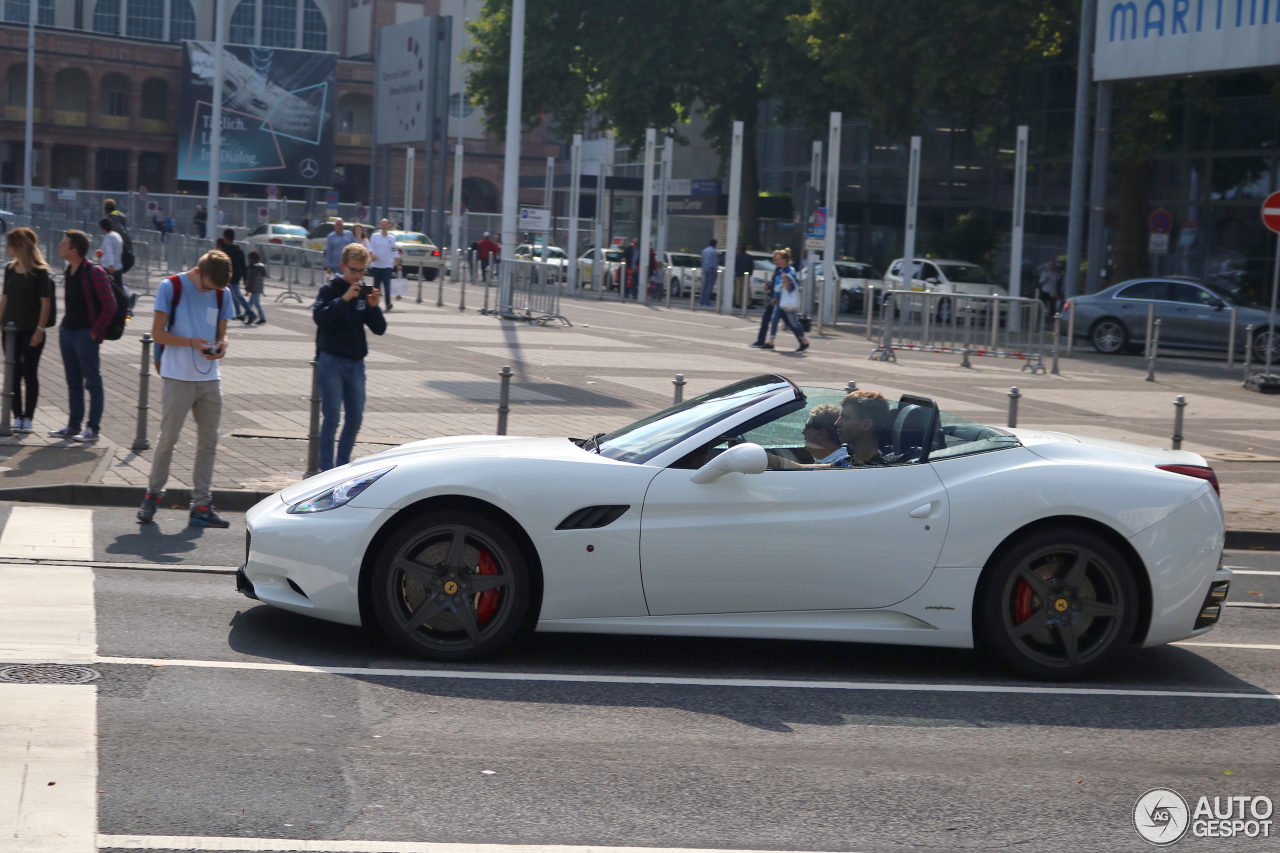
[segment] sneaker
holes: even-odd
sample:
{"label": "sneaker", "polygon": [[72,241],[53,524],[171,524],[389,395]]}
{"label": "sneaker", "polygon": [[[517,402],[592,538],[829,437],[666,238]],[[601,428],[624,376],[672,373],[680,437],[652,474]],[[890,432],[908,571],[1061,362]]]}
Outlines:
{"label": "sneaker", "polygon": [[265,318],[262,318],[257,321],[254,325],[262,325],[266,324]]}
{"label": "sneaker", "polygon": [[775,349],[774,345],[770,343],[765,343],[761,345],[761,349],[766,349],[771,350]]}
{"label": "sneaker", "polygon": [[70,426],[63,426],[65,427],[55,430],[51,430],[48,432],[48,436],[63,439],[72,439],[77,435],[78,429]]}
{"label": "sneaker", "polygon": [[217,514],[211,506],[198,506],[191,509],[189,522],[190,526],[198,527],[219,528],[228,528],[231,524],[219,516]]}
{"label": "sneaker", "polygon": [[244,319],[244,315],[242,314],[237,314],[232,318],[235,320],[240,321]]}
{"label": "sneaker", "polygon": [[150,523],[153,519],[161,499],[161,494],[147,492],[144,496],[140,508],[137,513],[137,520],[142,523]]}
{"label": "sneaker", "polygon": [[753,348],[761,348],[765,347],[765,343],[761,341],[755,341],[757,342],[752,342],[749,346]]}
{"label": "sneaker", "polygon": [[796,352],[802,352],[808,349],[810,345],[807,341],[800,344],[796,350]]}
{"label": "sneaker", "polygon": [[100,431],[87,427],[84,430],[72,437],[75,441],[86,443],[98,441]]}
{"label": "sneaker", "polygon": [[31,419],[27,418],[15,418],[12,423],[13,430],[18,433],[29,433],[33,432]]}

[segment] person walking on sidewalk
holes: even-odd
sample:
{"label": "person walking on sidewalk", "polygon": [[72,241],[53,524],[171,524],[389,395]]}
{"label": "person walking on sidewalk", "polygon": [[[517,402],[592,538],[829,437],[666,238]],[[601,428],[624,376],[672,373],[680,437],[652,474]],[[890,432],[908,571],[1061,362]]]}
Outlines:
{"label": "person walking on sidewalk", "polygon": [[110,217],[103,217],[99,223],[102,234],[102,244],[100,261],[101,265],[118,284],[122,285],[122,272],[124,244],[121,234],[116,230]]}
{"label": "person walking on sidewalk", "polygon": [[747,252],[747,246],[739,248],[734,260],[734,307],[742,307],[744,297],[750,302],[750,278],[754,268],[754,258]]}
{"label": "person walking on sidewalk", "polygon": [[109,218],[115,229],[120,232],[124,232],[128,230],[128,225],[127,218],[123,212],[118,209],[114,200],[109,198],[104,201],[104,216]]}
{"label": "person walking on sidewalk", "polygon": [[481,270],[481,280],[487,283],[490,277],[490,271],[491,262],[495,260],[500,251],[500,246],[491,239],[490,233],[486,231],[477,246]]}
{"label": "person walking on sidewalk", "polygon": [[[379,305],[382,294],[376,284],[370,288],[361,282],[371,260],[368,250],[354,243],[344,248],[340,266],[340,274],[322,287],[312,307],[314,321],[317,325],[318,379],[323,417],[319,437],[319,469],[323,471],[348,463],[362,422],[365,402],[365,358],[368,352],[365,326],[378,335],[384,334],[387,324]],[[337,437],[340,411],[344,415],[341,436]]]}
{"label": "person walking on sidewalk", "polygon": [[717,240],[713,238],[709,242],[708,246],[701,251],[701,263],[703,280],[699,302],[701,306],[708,307],[712,306],[711,298],[716,282],[719,264],[717,245]]}
{"label": "person walking on sidewalk", "polygon": [[[30,434],[39,392],[38,368],[45,341],[45,329],[53,323],[54,289],[51,270],[38,246],[38,237],[30,228],[18,227],[7,233],[6,241],[9,253],[13,259],[5,266],[3,288],[0,298],[0,326],[12,323],[16,326],[14,334],[15,381],[12,390],[12,415],[14,432]],[[3,336],[6,350],[8,346],[7,332]]]}
{"label": "person walking on sidewalk", "polygon": [[808,349],[810,345],[797,318],[801,305],[801,288],[795,271],[791,264],[791,257],[789,248],[781,248],[772,253],[776,268],[773,279],[773,290],[775,297],[769,338],[764,348],[773,349],[779,321],[783,321],[790,328],[797,338],[799,345],[796,351],[802,352]]}
{"label": "person walking on sidewalk", "polygon": [[[68,390],[68,424],[49,433],[51,437],[88,442],[97,441],[104,404],[104,395],[100,364],[99,349],[116,310],[116,301],[109,275],[103,267],[85,260],[90,248],[89,236],[78,230],[66,230],[59,246],[59,255],[67,264],[64,277],[64,311],[59,333],[59,344]],[[89,398],[88,418],[86,423],[84,396],[87,390]]]}
{"label": "person walking on sidewalk", "polygon": [[[248,304],[248,316],[245,321],[245,325],[262,325],[266,323],[261,298],[265,288],[266,268],[258,252],[252,250],[248,256],[248,263],[245,276],[245,287]],[[256,311],[257,318],[256,323],[252,319]]]}
{"label": "person walking on sidewalk", "polygon": [[382,294],[387,296],[388,302],[386,310],[392,309],[390,294],[392,272],[394,266],[396,276],[400,277],[401,259],[395,236],[390,233],[391,222],[385,218],[380,221],[380,230],[370,237],[368,249],[371,257],[368,268],[372,281],[372,286],[380,290]]}
{"label": "person walking on sidewalk", "polygon": [[338,274],[343,249],[357,239],[354,233],[345,229],[344,221],[340,218],[334,220],[334,230],[326,237],[324,247],[323,260],[326,276],[332,276]]}
{"label": "person walking on sidewalk", "polygon": [[212,507],[213,476],[222,404],[218,361],[226,356],[228,345],[225,329],[234,309],[224,293],[230,282],[232,263],[225,253],[214,249],[202,256],[194,268],[165,279],[155,293],[152,338],[163,348],[159,358],[159,372],[163,381],[161,425],[149,475],[149,484],[136,517],[140,523],[152,522],[169,477],[173,453],[188,413],[193,414],[197,433],[189,524],[196,527],[225,528],[230,526]]}
{"label": "person walking on sidewalk", "polygon": [[252,322],[254,317],[248,306],[248,300],[242,295],[241,287],[245,274],[247,265],[244,251],[236,244],[234,229],[226,228],[217,242],[217,247],[230,258],[232,265],[231,279],[228,288],[234,302],[235,314],[234,319]]}

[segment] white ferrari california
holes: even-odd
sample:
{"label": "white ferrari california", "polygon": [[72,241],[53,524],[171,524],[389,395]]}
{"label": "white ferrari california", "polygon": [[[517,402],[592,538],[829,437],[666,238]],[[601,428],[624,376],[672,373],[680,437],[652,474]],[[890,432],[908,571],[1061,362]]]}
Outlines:
{"label": "white ferrari california", "polygon": [[1221,567],[1225,523],[1214,473],[1199,455],[1034,430],[989,427],[940,411],[929,398],[905,396],[865,419],[875,443],[834,466],[817,464],[805,436],[814,407],[844,403],[844,391],[798,386],[778,375],[765,374],[686,401],[610,433],[585,439],[470,436],[424,440],[381,452],[305,480],[259,503],[247,515],[246,561],[236,580],[240,591],[270,605],[342,624],[377,626],[400,648],[419,657],[453,661],[495,654],[524,630],[840,641],[979,648],[1025,676],[1060,679],[1080,678],[1109,665],[1130,646],[1153,646],[1202,634],[1218,621],[1232,575]]}

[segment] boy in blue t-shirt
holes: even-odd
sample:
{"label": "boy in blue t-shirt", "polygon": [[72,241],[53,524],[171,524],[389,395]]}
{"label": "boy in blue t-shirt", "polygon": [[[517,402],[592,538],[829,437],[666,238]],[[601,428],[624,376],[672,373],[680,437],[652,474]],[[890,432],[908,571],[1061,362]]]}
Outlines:
{"label": "boy in blue t-shirt", "polygon": [[212,506],[212,483],[222,402],[218,364],[227,352],[226,323],[234,314],[232,302],[222,291],[229,285],[233,263],[224,252],[214,250],[201,257],[196,267],[165,280],[156,291],[152,337],[163,349],[158,368],[163,381],[161,428],[151,467],[149,485],[136,518],[142,523],[152,522],[168,479],[173,451],[188,412],[193,414],[197,428],[197,444],[194,464],[190,525],[201,527],[228,528],[229,523],[216,514]]}

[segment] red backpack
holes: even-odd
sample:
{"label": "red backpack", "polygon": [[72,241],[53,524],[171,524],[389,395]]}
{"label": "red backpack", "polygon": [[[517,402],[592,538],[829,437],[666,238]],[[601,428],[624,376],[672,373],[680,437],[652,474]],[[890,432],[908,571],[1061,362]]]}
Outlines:
{"label": "red backpack", "polygon": [[[165,330],[170,331],[174,322],[176,312],[181,300],[183,289],[180,274],[176,274],[165,279],[173,286],[173,296],[169,308]],[[155,347],[154,361],[157,372],[159,372],[164,345],[157,343]],[[224,289],[216,289],[216,300],[219,316],[222,310],[224,301]]]}

